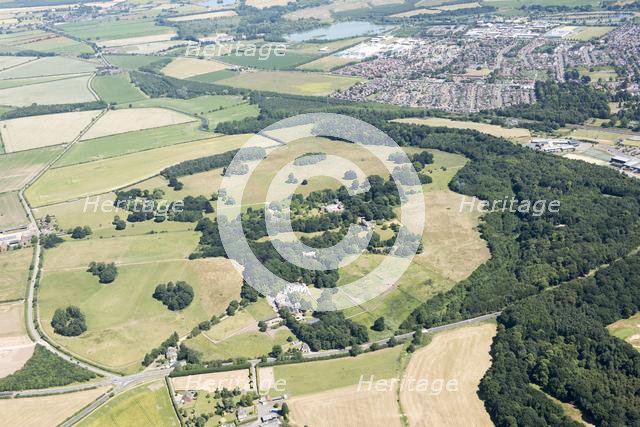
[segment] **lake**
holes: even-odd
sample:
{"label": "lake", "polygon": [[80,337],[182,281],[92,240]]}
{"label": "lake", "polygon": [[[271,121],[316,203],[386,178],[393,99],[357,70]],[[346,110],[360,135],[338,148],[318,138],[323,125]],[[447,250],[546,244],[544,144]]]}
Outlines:
{"label": "lake", "polygon": [[378,34],[388,29],[388,26],[380,26],[364,21],[350,21],[337,23],[324,27],[312,30],[290,34],[284,37],[289,41],[294,42],[303,42],[316,39],[323,40],[336,40],[360,36]]}

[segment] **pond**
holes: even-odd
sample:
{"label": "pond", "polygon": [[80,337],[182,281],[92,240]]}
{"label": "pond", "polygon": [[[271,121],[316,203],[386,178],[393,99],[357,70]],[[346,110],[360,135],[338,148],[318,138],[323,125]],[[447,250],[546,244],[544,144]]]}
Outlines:
{"label": "pond", "polygon": [[389,28],[388,26],[380,26],[364,21],[348,21],[333,24],[329,26],[307,31],[289,34],[285,37],[288,41],[295,42],[303,42],[311,40],[336,40],[360,36],[367,35],[372,35],[381,33]]}

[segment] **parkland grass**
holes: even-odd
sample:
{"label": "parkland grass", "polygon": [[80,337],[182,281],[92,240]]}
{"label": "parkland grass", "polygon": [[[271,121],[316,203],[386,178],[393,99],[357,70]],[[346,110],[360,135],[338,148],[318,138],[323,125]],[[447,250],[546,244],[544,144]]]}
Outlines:
{"label": "parkland grass", "polygon": [[[227,259],[213,258],[189,261],[186,256],[196,247],[199,236],[194,232],[174,232],[152,235],[67,242],[45,254],[45,269],[39,294],[40,313],[44,330],[50,338],[70,351],[101,365],[124,372],[134,372],[142,368],[140,363],[148,350],[156,347],[176,330],[181,337],[199,323],[224,310],[232,299],[238,299],[242,279]],[[79,337],[64,337],[54,334],[49,323],[56,308],[71,304],[79,306],[86,313],[88,330]],[[179,312],[172,312],[151,296],[159,283],[184,280],[194,288],[195,299],[187,308]],[[116,262],[119,276],[110,285],[102,285],[85,271],[90,259],[103,262]]]}

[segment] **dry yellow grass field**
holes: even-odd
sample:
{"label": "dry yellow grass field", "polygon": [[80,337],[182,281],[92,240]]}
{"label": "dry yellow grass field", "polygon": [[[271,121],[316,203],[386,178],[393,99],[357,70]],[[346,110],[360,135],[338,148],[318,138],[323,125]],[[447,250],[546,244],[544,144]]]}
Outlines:
{"label": "dry yellow grass field", "polygon": [[110,40],[99,42],[96,43],[102,47],[118,47],[130,45],[137,45],[157,42],[168,41],[177,34],[174,32],[169,33],[161,34],[120,39]]}
{"label": "dry yellow grass field", "polygon": [[227,388],[231,390],[237,387],[243,392],[251,390],[248,369],[239,370],[204,374],[193,375],[173,378],[171,380],[174,390],[201,390],[209,392],[213,392],[217,389]]}
{"label": "dry yellow grass field", "polygon": [[111,135],[140,130],[167,126],[195,121],[194,117],[171,110],[160,108],[134,108],[130,109],[123,109],[110,111],[98,120],[83,136],[80,140],[86,140]]}
{"label": "dry yellow grass field", "polygon": [[[426,218],[423,238],[424,246],[423,252],[415,257],[415,262],[432,268],[445,277],[455,281],[463,280],[490,258],[490,252],[485,241],[481,237],[477,227],[481,213],[466,207],[473,199],[477,204],[477,199],[447,190],[425,192],[425,208]],[[464,207],[460,209],[461,203],[465,203]]]}
{"label": "dry yellow grass field", "polygon": [[480,7],[480,4],[477,2],[471,2],[469,3],[464,3],[449,5],[441,6],[437,7],[437,9],[445,11],[451,11],[456,10],[473,8]]}
{"label": "dry yellow grass field", "polygon": [[563,157],[575,160],[580,160],[584,161],[588,163],[599,165],[607,165],[608,163],[606,161],[589,156],[580,154],[572,153],[570,153],[563,156]]}
{"label": "dry yellow grass field", "polygon": [[24,298],[29,274],[29,267],[33,257],[33,250],[29,248],[16,250],[0,253],[0,270],[2,273],[0,276],[0,301],[12,301]]}
{"label": "dry yellow grass field", "polygon": [[490,322],[478,325],[468,326],[440,333],[434,336],[430,343],[413,354],[402,379],[400,395],[401,404],[411,426],[493,426],[490,418],[477,394],[479,382],[491,363],[489,352],[493,336],[496,332],[496,326]]}
{"label": "dry yellow grass field", "polygon": [[389,427],[402,426],[396,399],[396,392],[395,387],[381,391],[366,388],[358,390],[358,385],[293,398],[288,401],[291,421],[295,425],[305,425],[317,427],[324,426],[330,427],[340,425],[347,425],[352,426],[359,425]]}
{"label": "dry yellow grass field", "polygon": [[443,11],[439,10],[420,8],[422,9],[417,9],[392,15],[390,16],[396,18],[405,17],[409,17],[426,14],[437,14],[442,12]]}
{"label": "dry yellow grass field", "polygon": [[7,153],[71,142],[98,115],[101,111],[82,111],[20,118],[0,121],[0,133]]}
{"label": "dry yellow grass field", "polygon": [[428,118],[424,119],[420,118],[408,118],[404,119],[393,120],[401,123],[405,123],[432,126],[435,127],[444,127],[460,129],[471,129],[491,135],[511,139],[526,138],[530,138],[531,135],[528,129],[520,128],[506,128],[496,125],[494,125],[469,121],[458,121],[441,118]]}
{"label": "dry yellow grass field", "polygon": [[46,425],[58,425],[81,409],[89,404],[108,391],[108,387],[104,387],[91,390],[73,393],[40,397],[12,399],[0,399],[0,411],[4,425],[9,425],[25,427],[40,427]]}
{"label": "dry yellow grass field", "polygon": [[27,362],[34,352],[35,346],[26,334],[24,319],[24,304],[20,302],[0,305],[0,378],[5,377],[21,368]]}
{"label": "dry yellow grass field", "polygon": [[197,14],[192,15],[188,15],[170,18],[168,20],[172,22],[183,22],[197,20],[212,19],[226,17],[237,16],[236,12],[231,10],[225,10],[223,11],[216,11]]}
{"label": "dry yellow grass field", "polygon": [[181,79],[203,74],[219,71],[227,68],[227,65],[214,60],[207,60],[185,57],[178,57],[162,69],[162,73],[169,76]]}

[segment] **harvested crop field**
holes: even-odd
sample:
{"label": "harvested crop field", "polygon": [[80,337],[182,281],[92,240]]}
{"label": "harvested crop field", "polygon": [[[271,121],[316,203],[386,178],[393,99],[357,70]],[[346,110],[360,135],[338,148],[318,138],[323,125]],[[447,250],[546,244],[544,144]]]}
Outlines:
{"label": "harvested crop field", "polygon": [[14,303],[0,304],[0,378],[3,378],[22,368],[32,355],[36,345],[31,341],[26,333],[24,315],[25,308],[23,302],[12,302]]}
{"label": "harvested crop field", "polygon": [[[74,112],[25,117],[0,121],[0,133],[7,153],[61,144],[71,142],[99,115],[100,111],[80,111]],[[35,133],[38,137],[34,138]]]}
{"label": "harvested crop field", "polygon": [[104,387],[80,392],[40,397],[12,399],[0,399],[0,412],[3,416],[3,420],[7,425],[11,425],[25,427],[40,427],[44,425],[57,425],[89,404],[108,391],[108,387]]}
{"label": "harvested crop field", "polygon": [[57,203],[83,196],[102,194],[140,182],[157,174],[165,168],[183,161],[216,154],[236,149],[243,145],[249,137],[248,135],[233,135],[212,138],[204,140],[169,146],[98,161],[49,170],[26,191],[27,198],[33,206],[38,206]]}
{"label": "harvested crop field", "polygon": [[20,189],[63,149],[59,146],[45,148],[20,152],[9,154],[0,155],[0,187],[5,191],[14,191]]}
{"label": "harvested crop field", "polygon": [[436,334],[430,343],[413,354],[402,379],[400,397],[403,409],[411,426],[460,426],[464,425],[489,426],[493,425],[483,403],[476,394],[479,382],[491,363],[489,352],[493,337],[497,331],[494,323],[484,323],[443,332]]}
{"label": "harvested crop field", "polygon": [[216,11],[197,14],[174,17],[168,18],[168,21],[175,22],[186,22],[196,20],[214,19],[219,18],[236,16],[238,14],[234,11],[230,10],[224,10],[222,11]]}
{"label": "harvested crop field", "polygon": [[2,271],[2,275],[0,275],[0,301],[12,301],[26,297],[25,296],[29,270],[33,255],[33,251],[28,248],[15,250],[0,253],[0,271]]}
{"label": "harvested crop field", "polygon": [[0,72],[0,79],[38,77],[45,76],[71,74],[90,73],[96,70],[96,65],[86,61],[59,56],[41,58],[7,70]]}
{"label": "harvested crop field", "polygon": [[24,225],[29,223],[21,203],[16,193],[0,193],[0,231],[5,230]]}
{"label": "harvested crop field", "polygon": [[247,0],[246,3],[248,5],[260,9],[272,7],[277,6],[284,6],[291,2],[296,0]]}
{"label": "harvested crop field", "polygon": [[441,118],[428,118],[424,119],[412,118],[408,118],[404,119],[393,120],[400,123],[405,123],[430,126],[435,127],[443,127],[459,129],[470,129],[498,137],[512,139],[525,138],[530,139],[531,135],[528,129],[520,128],[505,128],[501,126],[475,122],[469,121],[458,121]]}
{"label": "harvested crop field", "polygon": [[226,388],[232,390],[237,387],[244,392],[251,390],[248,368],[240,370],[228,371],[220,372],[194,375],[171,378],[174,390],[186,391],[189,390],[201,390],[214,393],[216,389]]}
{"label": "harvested crop field", "polygon": [[175,33],[169,32],[169,33],[146,36],[134,37],[130,38],[110,40],[99,42],[98,41],[98,45],[105,47],[118,47],[130,45],[135,45],[159,42],[172,40],[170,39],[175,36]]}
{"label": "harvested crop field", "polygon": [[396,398],[396,386],[390,387],[380,391],[366,387],[360,387],[356,385],[295,398],[288,400],[290,411],[290,419],[294,425],[305,425],[317,427],[325,426],[330,427],[341,425],[355,426],[359,425],[387,427],[402,426]]}
{"label": "harvested crop field", "polygon": [[87,75],[20,87],[14,87],[6,89],[0,90],[0,105],[24,106],[28,106],[34,103],[43,105],[50,104],[60,104],[77,103],[93,101],[96,99],[88,87],[90,77]]}
{"label": "harvested crop field", "polygon": [[158,108],[132,109],[114,110],[110,111],[98,120],[83,136],[80,140],[87,140],[112,135],[128,132],[160,127],[195,121],[196,119],[190,116],[167,109]]}
{"label": "harvested crop field", "polygon": [[219,80],[218,84],[249,89],[269,91],[300,95],[323,96],[328,95],[338,89],[346,89],[361,81],[361,78],[335,76],[326,74],[298,72],[257,71],[259,72],[245,72],[232,77]]}
{"label": "harvested crop field", "polygon": [[12,68],[21,64],[32,61],[36,59],[35,57],[23,56],[2,56],[0,59],[0,71],[3,71],[9,68]]}
{"label": "harvested crop field", "polygon": [[226,64],[213,60],[208,60],[185,57],[178,57],[162,69],[162,73],[169,76],[181,79],[183,79],[194,76],[223,70],[227,68]]}

